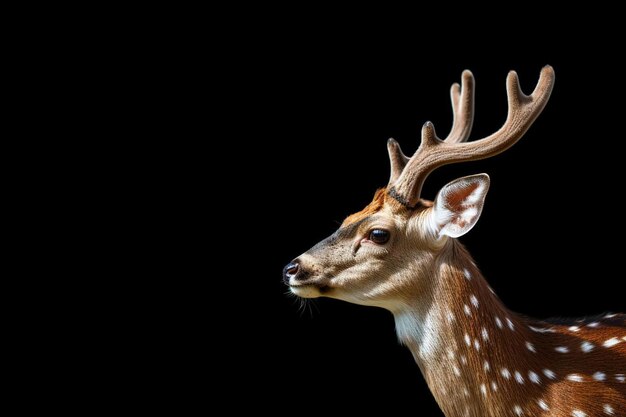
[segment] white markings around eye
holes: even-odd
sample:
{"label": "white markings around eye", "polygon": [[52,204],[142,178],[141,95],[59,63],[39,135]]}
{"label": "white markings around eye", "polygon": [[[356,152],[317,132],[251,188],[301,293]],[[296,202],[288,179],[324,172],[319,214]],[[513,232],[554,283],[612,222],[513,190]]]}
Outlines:
{"label": "white markings around eye", "polygon": [[536,384],[540,384],[540,378],[538,374],[532,371],[528,371],[528,376],[531,381]]}
{"label": "white markings around eye", "polygon": [[552,380],[556,379],[556,374],[552,371],[549,369],[543,369],[543,373],[548,379],[552,379]]}
{"label": "white markings around eye", "polygon": [[607,340],[602,345],[608,348],[612,347],[618,344],[620,341],[618,338],[614,337]]}
{"label": "white markings around eye", "polygon": [[561,346],[555,348],[556,351],[562,353],[569,353],[569,348]]}
{"label": "white markings around eye", "polygon": [[597,381],[604,381],[606,378],[606,374],[602,372],[595,372],[593,375],[593,379]]}
{"label": "white markings around eye", "polygon": [[525,343],[528,350],[534,353],[536,352],[536,350],[533,344],[529,342],[527,342]]}
{"label": "white markings around eye", "polygon": [[577,374],[570,374],[565,378],[568,380],[574,382],[583,382],[583,378],[581,375]]}
{"label": "white markings around eye", "polygon": [[585,353],[591,352],[594,348],[595,346],[591,343],[587,341],[586,341],[581,344],[581,350]]}

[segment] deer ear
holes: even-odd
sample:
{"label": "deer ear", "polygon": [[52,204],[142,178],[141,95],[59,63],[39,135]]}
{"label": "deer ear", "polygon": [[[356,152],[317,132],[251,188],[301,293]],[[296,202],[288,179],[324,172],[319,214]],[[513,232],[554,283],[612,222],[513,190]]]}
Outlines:
{"label": "deer ear", "polygon": [[435,200],[431,216],[432,224],[438,236],[446,235],[455,238],[463,235],[473,228],[481,214],[487,192],[490,184],[490,180],[488,174],[478,174],[457,179],[444,186],[439,192]]}

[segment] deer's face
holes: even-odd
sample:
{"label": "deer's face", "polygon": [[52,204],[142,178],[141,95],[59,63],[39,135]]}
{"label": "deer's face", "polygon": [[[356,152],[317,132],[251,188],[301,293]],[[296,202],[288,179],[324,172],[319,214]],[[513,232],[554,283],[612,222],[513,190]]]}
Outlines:
{"label": "deer's face", "polygon": [[475,223],[480,213],[489,182],[485,174],[460,179],[448,184],[439,194],[434,204],[423,201],[414,209],[405,208],[387,194],[385,190],[379,190],[370,204],[363,210],[348,217],[334,234],[325,239],[287,265],[284,270],[284,280],[294,294],[306,298],[313,298],[323,296],[340,299],[358,304],[380,306],[392,310],[401,303],[407,295],[425,290],[430,283],[432,261],[450,236],[455,237],[468,231]]}
{"label": "deer's face", "polygon": [[463,73],[461,86],[454,84],[450,90],[454,117],[451,131],[445,139],[438,139],[433,124],[428,121],[423,127],[420,147],[410,159],[404,154],[394,139],[387,141],[392,173],[387,188],[378,192],[371,203],[363,210],[348,217],[338,231],[297,258],[284,268],[283,279],[295,295],[308,298],[326,296],[360,304],[380,306],[392,310],[408,296],[414,297],[416,291],[428,289],[434,261],[447,239],[461,236],[472,228],[480,216],[489,183],[489,176],[483,174],[456,179],[442,188],[433,203],[425,203],[421,198],[422,185],[432,171],[443,165],[487,158],[504,151],[518,141],[542,110],[547,102],[554,83],[554,71],[548,66],[542,69],[538,85],[529,97],[521,91],[516,73],[511,72],[507,79],[507,94],[509,109],[504,125],[492,135],[467,144],[473,122],[474,80],[469,70]]}

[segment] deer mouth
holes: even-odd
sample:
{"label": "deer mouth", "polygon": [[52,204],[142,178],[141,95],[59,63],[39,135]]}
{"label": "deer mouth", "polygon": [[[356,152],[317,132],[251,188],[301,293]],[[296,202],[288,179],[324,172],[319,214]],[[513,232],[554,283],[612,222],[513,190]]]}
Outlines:
{"label": "deer mouth", "polygon": [[290,285],[289,287],[292,293],[298,296],[305,298],[314,298],[325,295],[327,293],[332,289],[327,285],[312,283],[306,283],[308,284]]}

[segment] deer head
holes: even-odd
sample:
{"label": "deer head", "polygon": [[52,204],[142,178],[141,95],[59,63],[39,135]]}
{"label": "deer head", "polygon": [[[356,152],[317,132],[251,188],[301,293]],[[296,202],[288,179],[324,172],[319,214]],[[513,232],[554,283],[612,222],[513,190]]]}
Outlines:
{"label": "deer head", "polygon": [[410,301],[415,309],[415,297],[427,304],[432,297],[434,270],[443,264],[434,260],[454,255],[453,242],[473,228],[480,216],[490,182],[486,173],[456,179],[443,187],[432,202],[421,198],[421,190],[425,180],[432,171],[443,165],[491,157],[505,151],[520,139],[539,115],[548,101],[554,82],[554,73],[552,67],[547,66],[542,69],[537,86],[529,97],[522,92],[516,72],[509,73],[507,80],[508,114],[504,125],[489,137],[467,143],[473,122],[474,80],[469,70],[462,73],[462,87],[455,83],[450,90],[454,120],[450,134],[444,140],[438,139],[433,125],[428,121],[422,128],[420,146],[411,158],[406,157],[395,140],[390,138],[387,145],[392,168],[388,186],[377,191],[371,203],[360,212],[350,215],[336,232],[288,264],[284,270],[283,279],[293,293],[301,297],[310,298],[324,296],[359,304],[383,307],[395,312],[402,310]]}

